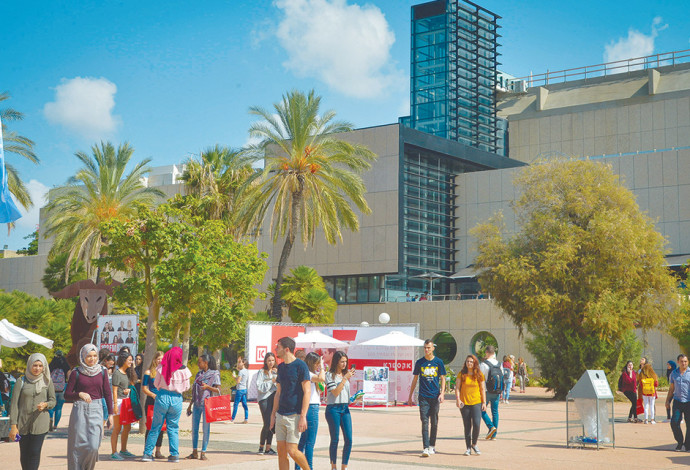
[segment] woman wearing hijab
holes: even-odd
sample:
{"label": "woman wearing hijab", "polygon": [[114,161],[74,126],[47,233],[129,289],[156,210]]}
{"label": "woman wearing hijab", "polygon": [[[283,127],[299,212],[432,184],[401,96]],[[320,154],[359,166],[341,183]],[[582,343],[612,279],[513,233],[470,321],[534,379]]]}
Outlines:
{"label": "woman wearing hijab", "polygon": [[168,458],[169,462],[179,462],[179,421],[182,410],[182,394],[190,388],[191,373],[182,362],[182,348],[174,347],[165,353],[161,362],[158,366],[154,384],[158,390],[154,405],[154,414],[151,429],[147,438],[142,461],[147,462],[153,461],[153,451],[164,421],[166,422],[170,454]]}
{"label": "woman wearing hijab", "polygon": [[113,411],[112,392],[107,372],[99,363],[99,353],[95,345],[87,344],[82,347],[79,356],[80,366],[73,370],[69,377],[68,383],[65,391],[65,399],[73,402],[69,425],[67,452],[69,470],[92,470],[98,461],[98,452],[103,434],[104,416],[104,399],[108,414],[107,421],[108,428],[112,423],[112,415]]}
{"label": "woman wearing hijab", "polygon": [[10,420],[11,429],[9,435],[10,442],[14,441],[19,435],[20,459],[22,470],[38,470],[40,463],[40,458],[42,446],[50,425],[50,419],[48,411],[56,405],[55,389],[50,379],[50,374],[47,360],[42,353],[34,353],[28,358],[25,375],[16,382],[12,398]]}

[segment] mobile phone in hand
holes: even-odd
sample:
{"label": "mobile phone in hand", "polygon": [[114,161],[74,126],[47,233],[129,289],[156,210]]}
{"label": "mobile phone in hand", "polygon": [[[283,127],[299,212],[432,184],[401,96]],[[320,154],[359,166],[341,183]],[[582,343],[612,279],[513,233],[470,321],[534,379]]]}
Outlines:
{"label": "mobile phone in hand", "polygon": [[22,436],[21,435],[17,433],[14,440],[15,442],[19,442],[20,441]]}

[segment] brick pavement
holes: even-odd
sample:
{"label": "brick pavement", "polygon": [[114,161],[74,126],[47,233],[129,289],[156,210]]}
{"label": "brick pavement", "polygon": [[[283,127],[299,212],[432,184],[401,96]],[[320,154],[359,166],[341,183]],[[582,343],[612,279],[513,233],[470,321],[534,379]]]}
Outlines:
{"label": "brick pavement", "polygon": [[[509,404],[500,406],[499,432],[496,441],[484,441],[486,429],[483,423],[479,446],[482,456],[465,457],[462,421],[452,399],[441,405],[438,446],[439,453],[429,458],[420,459],[421,445],[420,421],[417,407],[352,409],[354,444],[349,469],[354,470],[426,468],[430,470],[455,468],[510,469],[607,469],[622,465],[629,469],[671,469],[690,466],[690,452],[674,452],[675,443],[668,423],[653,425],[633,424],[622,422],[628,408],[624,402],[616,403],[615,412],[618,418],[615,429],[616,449],[566,449],[565,403],[552,400],[541,388],[528,388],[528,394],[514,394]],[[276,457],[256,455],[260,426],[260,414],[256,403],[250,405],[250,424],[213,423],[207,462],[181,460],[178,464],[163,462],[146,463],[109,461],[110,441],[106,436],[101,446],[101,461],[96,468],[102,469],[133,470],[137,468],[164,469],[219,469],[258,470],[278,468]],[[71,406],[66,404],[63,411],[62,427],[46,440],[43,450],[41,469],[66,469],[66,430]],[[315,453],[315,469],[328,469],[328,428],[322,411]],[[19,450],[16,444],[2,443],[0,449],[3,464],[0,470],[19,468]],[[191,452],[191,420],[185,416],[181,420],[180,453],[184,456]],[[130,438],[129,451],[140,454],[143,449],[143,435],[133,434]],[[666,396],[661,393],[656,405],[659,418],[666,418],[662,403]],[[162,448],[167,456],[167,437]]]}

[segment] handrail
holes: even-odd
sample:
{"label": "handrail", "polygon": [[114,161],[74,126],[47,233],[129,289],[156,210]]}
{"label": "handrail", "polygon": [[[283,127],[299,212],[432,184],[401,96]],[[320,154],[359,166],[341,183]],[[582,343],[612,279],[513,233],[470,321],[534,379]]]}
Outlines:
{"label": "handrail", "polygon": [[556,83],[562,83],[578,79],[585,79],[595,77],[612,75],[622,73],[628,73],[632,71],[690,62],[690,49],[662,53],[592,65],[561,70],[552,72],[548,71],[544,73],[516,78],[508,81],[508,86],[514,90],[516,82],[524,81],[528,88]]}

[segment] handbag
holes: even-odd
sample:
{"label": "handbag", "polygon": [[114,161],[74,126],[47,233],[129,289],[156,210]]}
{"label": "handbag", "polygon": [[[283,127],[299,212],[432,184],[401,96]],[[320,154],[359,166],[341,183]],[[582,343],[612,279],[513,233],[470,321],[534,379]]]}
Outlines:
{"label": "handbag", "polygon": [[133,410],[130,398],[124,398],[120,406],[120,412],[119,417],[121,425],[125,425],[134,423],[139,421]]}
{"label": "handbag", "polygon": [[[154,412],[154,405],[150,405],[147,407],[146,414],[146,428],[149,432],[150,431],[152,424]],[[161,432],[163,432],[167,430],[166,421],[167,420],[164,420],[162,425]]]}
{"label": "handbag", "polygon": [[644,414],[644,408],[643,403],[641,398],[639,398],[637,399],[636,408],[636,413],[637,415]]}
{"label": "handbag", "polygon": [[220,395],[206,398],[204,402],[205,412],[205,421],[208,423],[219,421],[227,421],[232,420],[232,401],[230,395]]}

